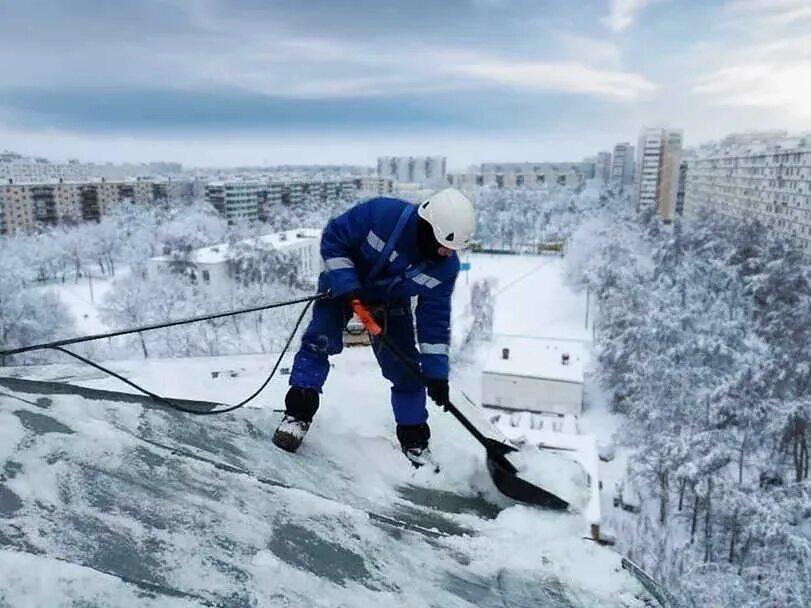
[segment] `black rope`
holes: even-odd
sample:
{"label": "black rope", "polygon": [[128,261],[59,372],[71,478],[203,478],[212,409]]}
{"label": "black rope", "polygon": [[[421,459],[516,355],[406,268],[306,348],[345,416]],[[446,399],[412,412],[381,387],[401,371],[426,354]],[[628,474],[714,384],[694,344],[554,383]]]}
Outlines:
{"label": "black rope", "polygon": [[162,323],[121,330],[100,334],[89,335],[32,345],[6,350],[0,350],[0,357],[8,356],[37,350],[50,349],[56,349],[63,346],[106,338],[110,338],[130,334],[210,320],[287,306],[299,303],[311,302],[328,297],[323,293],[312,295],[280,302],[275,302],[260,306],[223,312]]}
{"label": "black rope", "polygon": [[[185,413],[196,415],[215,415],[224,414],[239,409],[254,399],[264,390],[276,373],[298,330],[307,312],[315,300],[325,296],[319,295],[287,303],[292,304],[300,302],[306,302],[273,367],[262,385],[249,396],[240,402],[220,409],[204,410],[194,410],[173,402],[165,397],[154,393],[117,373],[83,356],[55,344],[47,347],[61,352],[75,358],[84,363],[114,377],[169,408]],[[224,314],[239,314],[237,313],[225,313],[217,316],[224,316]],[[271,305],[276,308],[279,305]]]}

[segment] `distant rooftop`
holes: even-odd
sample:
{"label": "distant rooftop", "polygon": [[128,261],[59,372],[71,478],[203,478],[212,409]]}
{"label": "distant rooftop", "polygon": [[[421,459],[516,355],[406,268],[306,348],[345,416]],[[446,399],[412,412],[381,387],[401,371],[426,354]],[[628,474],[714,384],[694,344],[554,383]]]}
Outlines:
{"label": "distant rooftop", "polygon": [[97,185],[101,184],[120,185],[132,185],[138,183],[158,184],[181,183],[187,183],[195,181],[196,178],[190,177],[178,177],[172,178],[167,176],[137,177],[126,177],[118,179],[111,179],[95,176],[91,176],[86,178],[60,178],[50,177],[36,180],[0,177],[0,185],[9,185],[8,178],[13,180],[11,185],[16,186],[44,186],[65,184],[72,185],[81,185],[90,184]]}
{"label": "distant rooftop", "polygon": [[[550,338],[502,335],[498,335],[493,338],[493,347],[483,369],[483,373],[499,374],[553,380],[582,383],[586,356],[586,352],[582,341]],[[563,364],[562,358],[565,353],[569,355],[568,364]],[[504,358],[504,349],[508,349],[508,357]]]}
{"label": "distant rooftop", "polygon": [[730,135],[719,141],[715,141],[704,144],[697,149],[698,157],[715,156],[733,156],[775,152],[781,150],[791,150],[806,149],[811,147],[811,133],[799,134],[790,136],[781,131],[768,131],[764,132],[752,132]]}
{"label": "distant rooftop", "polygon": [[[221,243],[197,249],[192,252],[189,259],[193,263],[210,265],[223,263],[232,258],[234,250],[240,245],[261,247],[262,249],[283,251],[293,245],[306,240],[319,239],[322,230],[303,228],[273,233],[257,237],[245,239],[237,242],[235,248],[227,243]],[[170,262],[175,259],[170,256],[159,256],[151,259],[158,261]]]}

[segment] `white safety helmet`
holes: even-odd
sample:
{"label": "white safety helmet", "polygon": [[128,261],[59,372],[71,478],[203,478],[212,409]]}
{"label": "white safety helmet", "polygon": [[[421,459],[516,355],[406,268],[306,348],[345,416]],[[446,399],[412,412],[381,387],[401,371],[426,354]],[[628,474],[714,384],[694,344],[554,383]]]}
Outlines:
{"label": "white safety helmet", "polygon": [[435,238],[442,246],[455,250],[460,250],[467,247],[475,230],[476,219],[472,202],[461,192],[454,188],[447,188],[434,194],[419,205],[418,215],[429,223],[433,229]]}

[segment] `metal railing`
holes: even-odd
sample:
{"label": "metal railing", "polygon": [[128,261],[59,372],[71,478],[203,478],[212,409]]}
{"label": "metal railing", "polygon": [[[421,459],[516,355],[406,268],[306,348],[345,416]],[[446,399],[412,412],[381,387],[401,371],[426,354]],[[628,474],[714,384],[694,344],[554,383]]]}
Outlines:
{"label": "metal railing", "polygon": [[622,561],[622,568],[630,572],[640,583],[645,589],[659,604],[663,608],[682,608],[682,605],[676,599],[664,586],[636,564],[623,556]]}

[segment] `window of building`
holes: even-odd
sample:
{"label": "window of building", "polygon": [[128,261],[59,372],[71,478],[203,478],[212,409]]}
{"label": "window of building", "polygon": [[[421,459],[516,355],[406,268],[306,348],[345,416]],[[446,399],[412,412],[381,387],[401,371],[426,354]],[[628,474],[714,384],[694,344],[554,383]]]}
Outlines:
{"label": "window of building", "polygon": [[202,271],[202,276],[203,280],[206,284],[210,282],[210,273],[207,269]]}

